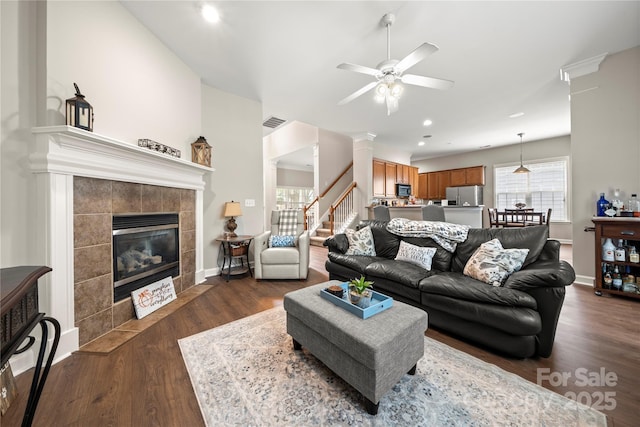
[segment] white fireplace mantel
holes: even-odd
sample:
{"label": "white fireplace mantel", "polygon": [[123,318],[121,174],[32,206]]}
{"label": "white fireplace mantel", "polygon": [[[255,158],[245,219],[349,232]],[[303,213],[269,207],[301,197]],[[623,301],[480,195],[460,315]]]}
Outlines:
{"label": "white fireplace mantel", "polygon": [[70,126],[52,126],[31,129],[36,137],[36,147],[30,156],[31,170],[35,173],[54,173],[138,183],[197,190],[203,190],[205,185],[203,178],[204,174],[215,169],[135,145],[110,138]]}
{"label": "white fireplace mantel", "polygon": [[[214,169],[185,160],[69,126],[52,126],[31,129],[35,138],[29,159],[31,171],[36,175],[36,192],[34,201],[36,218],[35,226],[39,244],[36,250],[38,263],[52,267],[52,272],[41,279],[39,301],[41,311],[58,320],[61,326],[61,338],[55,358],[56,362],[66,357],[79,348],[79,335],[74,323],[74,268],[73,225],[73,177],[78,176],[195,190],[196,196],[195,210],[196,230],[195,252],[196,264],[195,281],[197,285],[205,280],[203,261],[203,193],[205,186],[204,176]],[[34,350],[12,357],[12,368],[17,374],[35,365],[36,355]]]}

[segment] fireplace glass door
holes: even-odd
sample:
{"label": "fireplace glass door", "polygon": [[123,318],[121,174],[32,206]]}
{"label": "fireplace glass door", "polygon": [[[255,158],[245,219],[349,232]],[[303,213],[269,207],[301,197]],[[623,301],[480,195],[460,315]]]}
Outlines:
{"label": "fireplace glass door", "polygon": [[148,284],[169,276],[176,276],[179,272],[179,237],[178,214],[145,214],[143,215],[114,216],[113,231],[113,241],[114,301],[128,297],[130,292]]}

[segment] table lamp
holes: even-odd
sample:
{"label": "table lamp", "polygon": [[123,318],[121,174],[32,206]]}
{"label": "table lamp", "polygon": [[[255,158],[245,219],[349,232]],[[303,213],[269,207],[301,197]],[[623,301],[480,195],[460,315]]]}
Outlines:
{"label": "table lamp", "polygon": [[242,214],[240,203],[232,201],[225,203],[224,216],[229,218],[227,222],[226,226],[229,231],[229,237],[237,237],[237,234],[234,232],[237,227],[234,216],[241,216]]}

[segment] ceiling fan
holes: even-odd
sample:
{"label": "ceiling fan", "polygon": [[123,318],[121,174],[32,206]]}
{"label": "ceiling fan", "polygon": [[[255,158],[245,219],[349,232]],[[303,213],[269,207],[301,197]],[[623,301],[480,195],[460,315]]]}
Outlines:
{"label": "ceiling fan", "polygon": [[353,100],[375,88],[375,96],[377,101],[386,102],[388,116],[399,109],[398,101],[403,89],[401,83],[443,90],[451,88],[455,82],[452,81],[429,77],[409,74],[402,74],[407,70],[438,50],[437,46],[425,42],[401,60],[391,59],[390,46],[390,28],[395,20],[395,14],[389,13],[382,17],[381,24],[387,28],[387,59],[379,64],[374,68],[348,63],[339,64],[337,68],[368,75],[375,77],[376,81],[370,83],[340,101],[337,105],[343,105]]}

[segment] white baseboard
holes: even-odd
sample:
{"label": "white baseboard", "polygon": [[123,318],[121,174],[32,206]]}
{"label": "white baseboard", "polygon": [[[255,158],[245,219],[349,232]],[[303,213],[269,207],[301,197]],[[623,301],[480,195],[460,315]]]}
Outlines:
{"label": "white baseboard", "polygon": [[[38,336],[31,348],[23,353],[12,356],[10,361],[14,377],[34,367],[36,363],[41,341],[40,334],[40,328],[38,328]],[[79,336],[79,329],[75,327],[67,331],[63,331],[54,357],[53,365],[71,355],[71,353],[78,350]],[[49,327],[49,333],[47,345],[47,351],[45,354],[45,363],[49,353],[53,340],[52,336],[53,329]]]}
{"label": "white baseboard", "polygon": [[584,286],[594,287],[593,286],[595,279],[595,278],[590,276],[576,275],[576,279],[573,284],[585,285]]}

